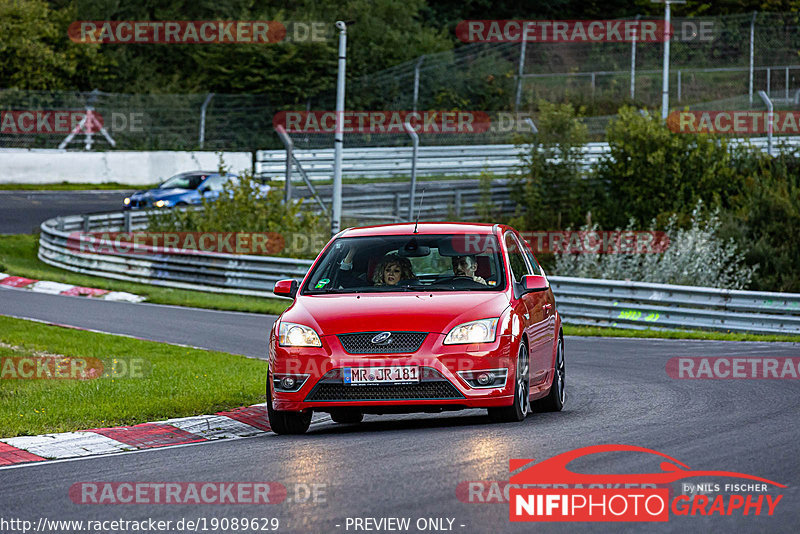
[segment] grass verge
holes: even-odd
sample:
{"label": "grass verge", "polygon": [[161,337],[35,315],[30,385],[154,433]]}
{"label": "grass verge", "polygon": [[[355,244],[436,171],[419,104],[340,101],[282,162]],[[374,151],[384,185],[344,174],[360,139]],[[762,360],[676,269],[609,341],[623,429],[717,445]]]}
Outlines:
{"label": "grass verge", "polygon": [[[111,335],[82,331],[0,316],[0,357],[3,361],[0,370],[0,437],[7,437],[135,424],[167,418],[206,414],[265,401],[266,362],[233,354],[196,349]],[[67,379],[12,379],[14,369],[29,373],[31,368],[8,358],[35,357],[43,351],[77,359],[99,358],[107,363],[103,375],[116,375],[83,380]],[[117,360],[113,374],[109,372],[109,364]]]}
{"label": "grass verge", "polygon": [[568,336],[626,337],[633,338],[691,339],[736,341],[787,342],[800,342],[800,336],[784,335],[765,335],[701,331],[666,331],[649,329],[641,330],[624,329],[611,327],[568,325],[564,324],[564,334]]}
{"label": "grass verge", "polygon": [[235,311],[274,314],[279,314],[288,307],[289,302],[282,299],[212,293],[208,292],[174,289],[109,279],[70,272],[49,265],[38,259],[38,236],[26,234],[0,235],[0,272],[37,279],[105,289],[129,292],[146,297],[148,302],[152,303]]}

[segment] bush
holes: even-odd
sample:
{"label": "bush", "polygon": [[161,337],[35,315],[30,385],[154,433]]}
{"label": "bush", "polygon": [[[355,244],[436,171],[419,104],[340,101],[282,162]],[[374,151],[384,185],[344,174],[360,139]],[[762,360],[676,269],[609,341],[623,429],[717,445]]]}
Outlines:
{"label": "bush", "polygon": [[519,141],[530,149],[523,156],[521,176],[512,180],[512,196],[518,203],[520,210],[512,223],[522,229],[535,230],[549,230],[579,223],[582,219],[587,199],[587,182],[582,178],[583,172],[582,166],[583,146],[587,140],[587,127],[579,120],[577,111],[569,104],[552,104],[541,100],[539,106],[538,133],[524,135]]}
{"label": "bush", "polygon": [[777,157],[770,157],[759,150],[741,149],[737,159],[737,170],[743,177],[742,191],[731,200],[732,208],[723,218],[724,224],[720,233],[727,238],[733,238],[744,252],[745,261],[751,265],[760,264],[759,276],[753,279],[752,290],[800,292],[800,190],[800,159],[790,152],[783,149]]}
{"label": "bush", "polygon": [[[758,266],[746,266],[744,258],[733,239],[723,239],[720,235],[721,222],[719,208],[704,216],[702,202],[698,202],[691,215],[690,227],[683,229],[679,228],[677,215],[671,216],[666,226],[666,233],[670,239],[669,246],[664,253],[643,252],[627,254],[619,253],[555,253],[555,274],[562,276],[624,280],[658,283],[738,289],[746,288],[750,283]],[[632,218],[625,230],[634,231],[638,226]],[[597,224],[583,227],[583,231],[597,231]],[[656,229],[655,219],[651,224],[651,230]]]}
{"label": "bush", "polygon": [[327,235],[327,228],[323,228],[319,215],[303,208],[302,200],[288,204],[283,203],[283,191],[274,187],[264,194],[261,184],[247,172],[240,175],[238,184],[228,181],[216,201],[203,201],[203,210],[173,210],[152,213],[149,219],[148,230],[152,232],[176,231],[181,232],[277,232],[282,234],[286,241],[286,246],[280,255],[294,257],[315,257],[318,250],[308,250],[306,246],[300,245],[301,250],[295,250],[295,244],[309,244],[307,239],[298,240],[287,237],[293,234],[302,234],[308,236],[321,233]]}
{"label": "bush", "polygon": [[690,210],[700,201],[709,206],[729,207],[728,199],[741,189],[741,179],[734,167],[733,156],[725,139],[707,134],[683,134],[671,132],[659,117],[646,111],[640,112],[630,107],[620,108],[618,118],[610,123],[607,132],[610,154],[602,159],[597,168],[597,178],[605,186],[598,201],[600,212],[598,217],[612,226],[622,226],[630,217],[643,226],[654,217],[662,224],[676,213],[681,224],[690,218]]}

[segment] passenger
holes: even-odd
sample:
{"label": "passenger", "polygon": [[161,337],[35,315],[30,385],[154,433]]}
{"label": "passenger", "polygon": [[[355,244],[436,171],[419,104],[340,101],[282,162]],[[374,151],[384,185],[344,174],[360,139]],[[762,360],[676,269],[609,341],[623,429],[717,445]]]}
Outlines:
{"label": "passenger", "polygon": [[476,257],[473,255],[469,255],[465,256],[458,256],[451,258],[453,271],[456,276],[463,276],[471,278],[474,281],[486,285],[486,281],[481,277],[475,275],[478,266]]}
{"label": "passenger", "polygon": [[392,286],[396,285],[402,280],[409,280],[415,278],[411,263],[407,258],[400,257],[396,255],[386,255],[376,267],[373,276],[373,285],[380,286],[388,285]]}

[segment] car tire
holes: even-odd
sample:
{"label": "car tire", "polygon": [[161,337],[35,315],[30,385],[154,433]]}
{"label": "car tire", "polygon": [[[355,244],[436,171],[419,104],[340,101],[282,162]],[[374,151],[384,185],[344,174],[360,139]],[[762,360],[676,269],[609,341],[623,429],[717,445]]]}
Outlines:
{"label": "car tire", "polygon": [[364,417],[363,413],[359,411],[342,409],[344,410],[331,411],[330,415],[332,420],[337,423],[342,424],[356,424],[362,422]]}
{"label": "car tire", "polygon": [[565,362],[563,336],[559,335],[556,357],[555,372],[553,382],[547,396],[533,403],[534,410],[540,412],[557,412],[562,410],[566,399],[565,384]]}
{"label": "car tire", "polygon": [[275,410],[272,404],[272,379],[268,374],[267,383],[267,410],[271,430],[277,434],[281,435],[290,434],[303,434],[308,430],[311,421],[312,411],[310,410],[299,412]]}
{"label": "car tire", "polygon": [[519,348],[515,373],[515,378],[514,401],[512,405],[504,407],[489,408],[488,411],[490,420],[494,422],[522,422],[530,411],[530,388],[529,365],[529,357],[526,344],[522,341]]}

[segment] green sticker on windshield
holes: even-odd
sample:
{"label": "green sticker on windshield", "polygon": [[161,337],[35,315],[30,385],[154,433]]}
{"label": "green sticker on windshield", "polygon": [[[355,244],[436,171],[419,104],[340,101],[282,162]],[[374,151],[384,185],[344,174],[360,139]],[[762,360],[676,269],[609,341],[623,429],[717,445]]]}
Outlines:
{"label": "green sticker on windshield", "polygon": [[320,279],[316,285],[315,284],[315,289],[319,289],[324,287],[324,286],[330,282],[330,279],[324,278],[325,279]]}

